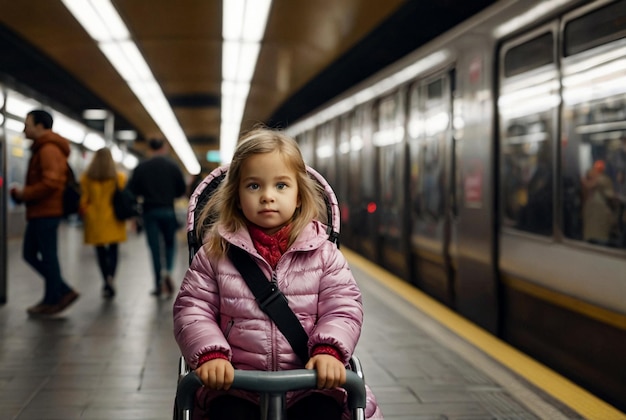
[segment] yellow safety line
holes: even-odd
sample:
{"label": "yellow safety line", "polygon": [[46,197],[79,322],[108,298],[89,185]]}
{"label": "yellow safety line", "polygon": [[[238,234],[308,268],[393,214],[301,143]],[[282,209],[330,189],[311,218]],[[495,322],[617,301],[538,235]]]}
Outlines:
{"label": "yellow safety line", "polygon": [[342,246],[342,251],[350,263],[358,266],[378,282],[390,289],[416,307],[508,368],[565,404],[587,419],[610,420],[626,419],[626,414],[591,394],[569,380],[500,340],[483,329],[472,323],[409,284],[350,250]]}

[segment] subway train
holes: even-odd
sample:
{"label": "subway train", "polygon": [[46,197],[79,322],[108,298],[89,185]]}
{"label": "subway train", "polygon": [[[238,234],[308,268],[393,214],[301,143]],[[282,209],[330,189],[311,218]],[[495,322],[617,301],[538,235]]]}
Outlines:
{"label": "subway train", "polygon": [[626,409],[626,71],[626,0],[501,0],[285,128],[298,141],[307,162],[328,180],[339,198],[342,220],[341,243],[417,287],[470,320],[621,409]]}

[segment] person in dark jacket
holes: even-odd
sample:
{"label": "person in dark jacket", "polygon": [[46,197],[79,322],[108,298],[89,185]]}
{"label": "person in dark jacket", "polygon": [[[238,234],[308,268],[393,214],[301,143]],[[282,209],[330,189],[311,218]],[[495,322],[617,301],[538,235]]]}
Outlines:
{"label": "person in dark jacket", "polygon": [[[163,294],[171,296],[175,290],[171,276],[174,265],[176,248],[175,235],[179,225],[175,214],[174,203],[175,199],[186,194],[186,185],[183,174],[178,165],[167,156],[168,150],[163,139],[151,139],[147,142],[153,155],[147,160],[140,163],[134,170],[127,187],[136,196],[142,198],[143,211],[142,216],[148,245],[151,253],[154,276],[155,290],[151,293],[157,297]],[[163,258],[166,264],[164,270],[162,262]],[[163,240],[164,250],[160,245]]]}
{"label": "person in dark jacket", "polygon": [[45,110],[33,110],[27,114],[24,131],[26,138],[33,140],[31,147],[31,157],[28,165],[26,181],[24,188],[13,187],[10,192],[12,199],[17,203],[25,203],[27,223],[23,244],[23,257],[45,280],[45,293],[41,302],[27,309],[29,315],[52,315],[61,312],[74,302],[79,296],[62,278],[57,249],[58,228],[63,217],[63,192],[68,176],[67,159],[70,153],[69,141],[52,131],[53,117]]}

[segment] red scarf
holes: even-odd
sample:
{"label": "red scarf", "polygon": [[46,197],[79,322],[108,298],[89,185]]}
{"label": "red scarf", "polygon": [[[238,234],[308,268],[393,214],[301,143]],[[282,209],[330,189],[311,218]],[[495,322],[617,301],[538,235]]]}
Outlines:
{"label": "red scarf", "polygon": [[289,239],[290,225],[285,226],[275,233],[271,235],[269,235],[260,228],[249,223],[248,228],[251,238],[256,249],[265,260],[270,264],[272,268],[275,268],[278,261],[282,255],[287,250]]}

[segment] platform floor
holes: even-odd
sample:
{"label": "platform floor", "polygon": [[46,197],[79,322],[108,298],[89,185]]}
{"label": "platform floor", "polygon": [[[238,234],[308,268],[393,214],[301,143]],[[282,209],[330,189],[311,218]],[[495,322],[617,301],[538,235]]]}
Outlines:
{"label": "platform floor", "polygon": [[[117,295],[112,302],[100,297],[101,284],[93,248],[84,246],[80,227],[63,225],[60,233],[62,272],[67,281],[81,293],[80,299],[65,312],[52,318],[29,318],[25,309],[39,300],[42,294],[42,282],[21,258],[21,240],[8,241],[8,302],[0,307],[0,419],[39,420],[104,419],[171,419],[176,384],[178,349],[172,334],[172,300],[162,300],[151,297],[152,277],[145,237],[132,234],[121,247],[117,283]],[[563,403],[556,400],[457,335],[371,276],[371,272],[351,259],[351,265],[363,291],[365,310],[365,325],[357,353],[363,364],[367,381],[376,395],[387,420],[432,419],[573,419],[585,418]],[[179,283],[187,264],[187,250],[182,231],[175,276]]]}

